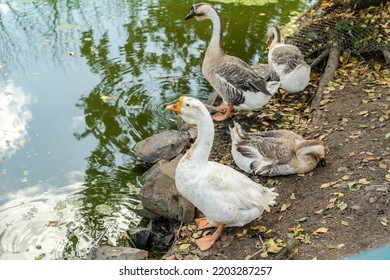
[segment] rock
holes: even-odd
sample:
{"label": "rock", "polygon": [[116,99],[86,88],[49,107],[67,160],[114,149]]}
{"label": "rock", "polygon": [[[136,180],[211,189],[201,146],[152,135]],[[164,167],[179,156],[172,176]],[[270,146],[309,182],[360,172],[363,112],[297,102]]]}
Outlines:
{"label": "rock", "polygon": [[367,185],[369,186],[365,186],[364,189],[365,191],[369,192],[371,191],[386,192],[388,191],[388,186],[384,186],[372,185]]}
{"label": "rock", "polygon": [[158,134],[156,134],[141,141],[136,144],[133,149],[137,157],[141,160],[147,163],[155,163],[159,161],[164,159],[169,160],[173,158],[179,154],[189,142],[189,134],[185,131],[170,130],[168,131],[164,131]]}
{"label": "rock", "polygon": [[151,229],[145,228],[135,228],[133,229],[127,230],[128,234],[136,247],[140,249],[144,249],[147,248],[147,245],[150,237],[152,233]]}
{"label": "rock", "polygon": [[141,216],[152,220],[156,220],[160,218],[161,216],[154,212],[150,210],[145,208],[141,202],[133,209],[135,213],[136,213]]}
{"label": "rock", "polygon": [[145,183],[140,192],[140,199],[143,206],[146,209],[153,212],[155,216],[162,217],[169,219],[173,219],[187,223],[193,220],[195,213],[195,208],[189,201],[180,195],[176,188],[174,179],[175,175],[176,167],[181,157],[181,155],[170,161],[162,160],[156,164],[144,174],[145,178]]}
{"label": "rock", "polygon": [[365,191],[369,192],[375,190],[375,186],[373,185],[367,185],[369,186],[365,186],[364,189]]}
{"label": "rock", "polygon": [[383,186],[376,188],[376,191],[381,192],[387,192],[388,191],[388,187],[386,186]]}
{"label": "rock", "polygon": [[372,196],[369,200],[370,205],[371,204],[377,201],[377,198],[373,197]]}
{"label": "rock", "polygon": [[147,251],[129,247],[117,247],[106,245],[100,245],[98,246],[93,246],[88,256],[88,260],[140,260],[147,259],[148,255]]}

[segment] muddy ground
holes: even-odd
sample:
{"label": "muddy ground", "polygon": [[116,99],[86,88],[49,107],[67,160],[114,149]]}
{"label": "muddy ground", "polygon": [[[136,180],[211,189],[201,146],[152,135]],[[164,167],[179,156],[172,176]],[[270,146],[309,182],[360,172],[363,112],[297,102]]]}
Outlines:
{"label": "muddy ground", "polygon": [[320,138],[329,145],[330,151],[326,167],[319,166],[310,173],[269,178],[249,175],[252,179],[264,185],[276,187],[278,193],[277,204],[267,213],[243,228],[226,228],[221,239],[209,251],[200,252],[194,243],[196,239],[205,234],[211,234],[214,230],[197,231],[195,224],[183,225],[177,233],[175,242],[163,259],[332,259],[336,259],[390,243],[390,130],[389,126],[390,104],[390,74],[388,68],[380,58],[367,61],[354,58],[348,63],[339,68],[333,80],[326,89],[319,109],[313,112],[308,105],[316,89],[318,78],[314,71],[311,82],[303,94],[293,96],[289,94],[272,98],[269,104],[260,110],[252,112],[236,112],[230,120],[215,124],[216,134],[211,159],[238,169],[232,160],[230,151],[231,143],[228,127],[235,121],[239,122],[245,130],[291,129],[307,138]]}

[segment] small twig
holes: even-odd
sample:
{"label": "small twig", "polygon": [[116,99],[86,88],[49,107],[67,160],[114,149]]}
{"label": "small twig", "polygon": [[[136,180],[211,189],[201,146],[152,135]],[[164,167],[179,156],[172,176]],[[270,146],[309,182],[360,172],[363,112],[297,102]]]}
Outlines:
{"label": "small twig", "polygon": [[263,252],[266,248],[266,246],[265,246],[263,241],[260,235],[259,234],[259,238],[262,244],[262,247],[257,251],[253,254],[249,256],[246,257],[245,260],[250,260],[252,259],[257,255]]}
{"label": "small twig", "polygon": [[168,75],[166,76],[159,76],[154,78],[157,79],[190,79],[195,77],[187,76],[178,76]]}
{"label": "small twig", "polygon": [[316,58],[310,65],[311,69],[315,68],[315,67],[329,55],[330,50],[328,49],[326,49],[323,53]]}

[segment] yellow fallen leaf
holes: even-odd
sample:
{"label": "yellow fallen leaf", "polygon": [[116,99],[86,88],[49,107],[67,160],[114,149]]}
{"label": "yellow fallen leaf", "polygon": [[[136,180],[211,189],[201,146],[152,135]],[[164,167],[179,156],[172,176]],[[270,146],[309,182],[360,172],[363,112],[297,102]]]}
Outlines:
{"label": "yellow fallen leaf", "polygon": [[275,243],[273,239],[269,239],[267,242],[267,244],[270,246],[267,248],[267,252],[270,253],[275,253],[275,254],[280,252],[283,248],[283,246],[279,246],[279,245]]}
{"label": "yellow fallen leaf", "polygon": [[358,182],[359,183],[365,185],[369,184],[373,181],[369,181],[365,178],[361,178],[363,179],[359,179]]}
{"label": "yellow fallen leaf", "polygon": [[320,189],[328,188],[335,185],[337,182],[338,181],[335,181],[331,182],[325,183],[320,186]]}
{"label": "yellow fallen leaf", "polygon": [[58,225],[58,221],[49,221],[48,226],[52,227],[56,227]]}
{"label": "yellow fallen leaf", "polygon": [[348,222],[343,220],[341,220],[341,225],[345,226],[349,226]]}
{"label": "yellow fallen leaf", "polygon": [[362,111],[357,114],[360,115],[367,116],[369,112],[367,111]]}
{"label": "yellow fallen leaf", "polygon": [[342,178],[342,180],[346,181],[350,179],[350,176],[348,175],[344,175]]}
{"label": "yellow fallen leaf", "polygon": [[314,236],[318,236],[318,234],[323,234],[328,232],[328,228],[322,227],[319,228],[312,233]]}

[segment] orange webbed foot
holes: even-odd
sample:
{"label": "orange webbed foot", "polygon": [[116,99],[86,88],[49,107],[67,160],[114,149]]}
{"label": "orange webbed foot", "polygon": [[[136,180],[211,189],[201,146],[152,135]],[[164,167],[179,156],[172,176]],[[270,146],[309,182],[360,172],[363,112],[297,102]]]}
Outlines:
{"label": "orange webbed foot", "polygon": [[210,228],[211,226],[208,222],[206,218],[207,217],[204,217],[200,218],[196,218],[195,221],[197,225],[198,230],[207,229],[205,228]]}
{"label": "orange webbed foot", "polygon": [[205,236],[201,238],[196,240],[196,243],[197,245],[201,251],[205,251],[211,248],[220,237],[223,229],[224,228],[224,224],[219,224],[218,227],[215,232],[211,235]]}
{"label": "orange webbed foot", "polygon": [[220,112],[217,113],[212,116],[212,118],[216,121],[222,121],[228,119],[231,115],[231,113],[233,109],[233,105],[228,105],[223,103],[217,107],[221,109],[222,110],[226,110],[224,114]]}
{"label": "orange webbed foot", "polygon": [[199,248],[201,251],[205,251],[209,249],[215,244],[216,240],[212,235],[208,235],[196,240],[196,243]]}

